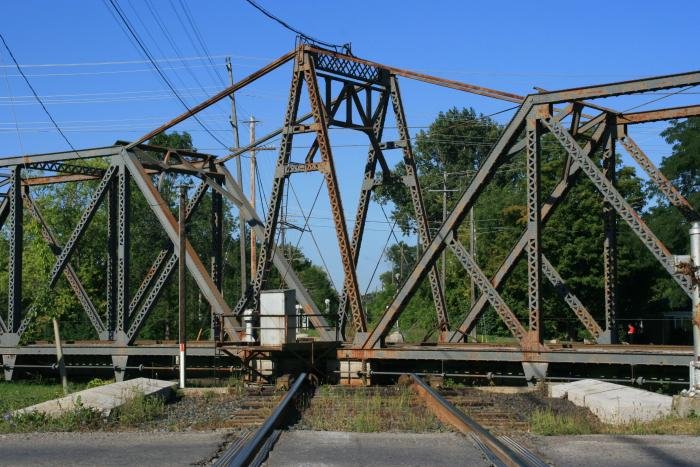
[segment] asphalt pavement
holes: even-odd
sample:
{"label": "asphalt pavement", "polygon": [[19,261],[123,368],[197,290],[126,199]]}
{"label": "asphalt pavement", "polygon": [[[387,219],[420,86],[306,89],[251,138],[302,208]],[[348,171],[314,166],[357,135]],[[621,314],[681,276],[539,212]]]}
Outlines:
{"label": "asphalt pavement", "polygon": [[0,435],[0,465],[23,466],[148,466],[183,466],[208,461],[216,452],[223,440],[224,432],[220,431],[211,432],[100,432],[60,433],[36,433]]}
{"label": "asphalt pavement", "polygon": [[542,436],[532,437],[532,442],[541,456],[556,466],[587,467],[594,465],[609,467],[621,467],[632,466],[636,467],[669,466],[680,467],[700,465],[700,437],[691,436],[645,435],[624,436],[620,435],[587,435],[583,436]]}

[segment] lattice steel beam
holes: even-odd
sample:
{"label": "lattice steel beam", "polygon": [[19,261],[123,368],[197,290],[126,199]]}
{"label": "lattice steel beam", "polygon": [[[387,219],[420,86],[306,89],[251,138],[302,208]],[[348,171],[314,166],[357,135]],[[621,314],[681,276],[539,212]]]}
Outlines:
{"label": "lattice steel beam", "polygon": [[459,226],[477,197],[492,178],[496,171],[500,157],[509,150],[522,130],[525,123],[524,119],[531,109],[531,105],[526,101],[506,127],[497,142],[483,162],[481,166],[447,218],[435,235],[429,246],[418,260],[413,270],[408,278],[400,288],[375,328],[366,339],[362,347],[366,349],[379,345],[384,336],[395,322],[406,305],[417,289],[421,281],[426,275],[446,246],[446,240]]}
{"label": "lattice steel beam", "polygon": [[[577,163],[571,163],[567,161],[565,175],[546,199],[540,211],[540,223],[544,224],[564,198],[572,185],[576,174],[580,169]],[[499,287],[508,276],[525,248],[528,236],[526,229],[518,241],[508,254],[491,280],[494,287]],[[485,309],[487,302],[486,297],[480,296],[472,306],[469,312],[457,331],[452,335],[451,342],[455,342],[460,339],[460,336],[468,334]],[[585,151],[589,155],[596,151],[605,134],[606,126],[599,126],[585,147]]]}
{"label": "lattice steel beam", "polygon": [[[392,75],[389,79],[389,89],[400,140],[404,143],[402,148],[404,167],[406,174],[404,180],[410,195],[416,218],[419,239],[423,248],[427,248],[432,240],[418,176],[407,123],[397,79]],[[428,276],[437,316],[438,326],[440,333],[439,340],[442,340],[442,333],[449,331],[449,323],[443,291],[436,264],[433,264]]]}
{"label": "lattice steel beam", "polygon": [[540,120],[544,124],[580,166],[604,197],[613,207],[624,221],[628,224],[642,242],[669,273],[687,295],[692,296],[692,287],[688,277],[677,272],[674,264],[673,257],[664,245],[656,237],[639,215],[586,155],[574,139],[559,123],[550,117]]}
{"label": "lattice steel beam", "polygon": [[39,162],[37,163],[29,164],[24,168],[31,169],[78,175],[86,175],[94,177],[103,177],[105,170],[99,168],[69,164],[61,162]]}
{"label": "lattice steel beam", "polygon": [[118,205],[118,190],[117,185],[113,180],[108,184],[107,205],[107,241],[106,272],[106,301],[107,313],[106,336],[108,340],[114,340],[115,336],[117,317],[117,259]]}
{"label": "lattice steel beam", "polygon": [[130,174],[125,163],[120,162],[118,166],[117,191],[117,255],[116,308],[117,316],[116,331],[121,336],[125,332],[128,319],[130,264],[130,243],[131,191]]}
{"label": "lattice steel beam", "polygon": [[[136,338],[140,330],[162,293],[164,287],[178,263],[178,258],[173,245],[170,245],[166,248],[161,250],[149,269],[140,286],[134,295],[129,306],[130,323],[126,332],[127,342],[132,343]],[[204,181],[199,186],[189,201],[186,208],[185,221],[189,221],[206,193],[208,186]],[[212,274],[213,279],[219,290],[221,290],[220,286]]]}
{"label": "lattice steel beam", "polygon": [[[377,144],[382,138],[388,105],[388,92],[381,92],[376,111],[368,120],[365,113],[365,125],[371,126],[372,130],[368,134],[370,144],[359,198],[351,240],[351,248],[354,265],[357,267],[371,195],[376,185],[375,180],[377,161],[381,156],[381,150]],[[339,327],[344,330],[347,302],[347,292],[344,285],[339,299],[338,313],[340,322]],[[367,112],[371,112],[371,104],[367,108]],[[390,176],[385,171],[384,177]]]}
{"label": "lattice steel beam", "polygon": [[[133,181],[142,193],[171,242],[177,245],[179,238],[177,221],[169,210],[165,202],[134,154],[124,150],[120,156],[128,169]],[[214,313],[218,315],[230,315],[231,311],[218,290],[189,240],[186,244],[186,263],[188,270],[194,279],[204,297],[214,309]],[[235,334],[230,337],[235,341],[239,340]]]}
{"label": "lattice steel beam", "polygon": [[526,337],[527,332],[514,314],[493,286],[461,243],[456,238],[453,234],[446,239],[446,242],[482,293],[493,307],[511,333],[522,343]]}
{"label": "lattice steel beam", "polygon": [[110,166],[106,171],[103,177],[100,181],[88,204],[71,234],[65,244],[50,273],[49,287],[54,287],[63,269],[67,264],[79,241],[96,212],[107,190],[109,184],[117,169],[115,166]]}
{"label": "lattice steel beam", "polygon": [[629,135],[625,132],[623,127],[618,127],[618,132],[621,128],[623,133],[618,133],[618,140],[633,159],[637,162],[666,197],[681,213],[689,222],[700,221],[700,214],[651,161],[644,152]]}
{"label": "lattice steel beam", "polygon": [[234,314],[240,316],[248,304],[252,305],[253,309],[257,309],[259,297],[267,277],[272,261],[273,251],[275,247],[276,232],[277,228],[286,178],[284,168],[289,164],[292,150],[292,144],[294,133],[293,125],[296,120],[301,94],[302,74],[298,69],[299,64],[295,62],[295,68],[293,72],[288,101],[285,113],[284,128],[280,144],[275,173],[273,180],[268,210],[264,226],[264,234],[261,238],[261,242],[258,254],[256,273],[248,292],[239,301],[234,309]]}
{"label": "lattice steel beam", "polygon": [[[77,274],[70,264],[67,264],[63,271],[64,276],[89,319],[98,336],[105,331],[105,327],[95,307],[84,288]],[[62,249],[57,240],[55,235],[44,219],[38,207],[31,197],[28,188],[23,189],[23,196],[24,202],[30,214],[40,226],[42,236],[55,256],[59,255]]]}
{"label": "lattice steel beam", "polygon": [[[617,229],[617,217],[615,211],[610,202],[604,200],[603,205],[604,243],[603,247],[604,271],[604,293],[605,315],[605,328],[609,333],[611,343],[617,343],[616,325],[618,308],[617,287],[618,278]],[[608,127],[608,136],[603,151],[603,174],[613,188],[616,183],[615,124],[609,120]]]}
{"label": "lattice steel beam", "polygon": [[328,132],[328,125],[327,118],[320,95],[312,57],[308,54],[303,54],[303,76],[307,89],[312,112],[317,126],[316,132],[320,155],[323,161],[328,163],[328,170],[324,175],[329,197],[329,202],[335,227],[339,250],[344,273],[344,282],[352,312],[353,321],[356,331],[365,332],[367,328],[366,318],[362,305],[356,273],[352,259],[351,248],[339,190]]}
{"label": "lattice steel beam", "polygon": [[527,261],[529,336],[531,342],[542,342],[541,287],[540,273],[542,261],[540,247],[540,168],[541,152],[540,141],[541,129],[534,115],[527,119],[526,132],[527,149],[526,147],[527,224],[528,238],[526,243]]}
{"label": "lattice steel beam", "polygon": [[12,170],[11,187],[8,193],[9,205],[9,230],[10,234],[9,239],[8,274],[8,318],[7,327],[9,332],[17,332],[22,316],[22,263],[23,241],[23,211],[21,193],[21,167],[17,166]]}
{"label": "lattice steel beam", "polygon": [[602,328],[598,324],[585,306],[581,302],[578,298],[568,287],[565,282],[554,267],[544,255],[542,257],[542,271],[554,287],[556,291],[560,296],[569,306],[586,329],[597,339],[603,332]]}
{"label": "lattice steel beam", "polygon": [[56,162],[80,159],[86,159],[113,156],[119,154],[122,146],[107,146],[109,147],[92,148],[82,150],[40,154],[16,157],[0,158],[0,168],[9,167],[22,166],[28,164],[36,164],[50,162]]}

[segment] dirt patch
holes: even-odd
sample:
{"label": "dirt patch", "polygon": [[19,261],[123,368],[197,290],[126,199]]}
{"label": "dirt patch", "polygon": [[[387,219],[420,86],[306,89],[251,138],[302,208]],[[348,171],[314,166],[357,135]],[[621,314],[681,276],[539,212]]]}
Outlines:
{"label": "dirt patch", "polygon": [[271,391],[267,394],[257,393],[228,393],[224,394],[204,391],[200,394],[181,396],[166,406],[162,416],[144,423],[134,426],[133,429],[150,429],[162,431],[180,431],[226,429],[237,430],[246,430],[256,428],[268,417],[278,402],[280,395]]}

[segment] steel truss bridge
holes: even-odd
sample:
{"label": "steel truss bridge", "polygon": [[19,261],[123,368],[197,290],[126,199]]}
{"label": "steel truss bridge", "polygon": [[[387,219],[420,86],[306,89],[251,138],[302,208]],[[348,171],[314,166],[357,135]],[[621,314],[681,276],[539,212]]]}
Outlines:
{"label": "steel truss bridge", "polygon": [[[260,357],[283,360],[285,355],[305,352],[303,343],[267,348],[241,342],[241,315],[246,308],[256,308],[272,268],[278,269],[320,336],[318,346],[324,344],[348,380],[369,375],[371,365],[389,362],[409,366],[425,362],[508,362],[523,366],[527,375],[544,375],[549,364],[583,364],[687,367],[696,357],[691,346],[632,346],[615,343],[617,259],[617,223],[623,221],[690,298],[698,285],[693,267],[678,268],[678,262],[616,188],[616,149],[621,145],[689,222],[700,221],[699,213],[662,174],[627,132],[632,125],[700,115],[700,105],[624,113],[596,104],[602,98],[655,91],[679,89],[700,84],[700,71],[520,96],[388,66],[304,44],[135,141],[83,150],[0,159],[1,184],[10,186],[0,205],[0,227],[6,223],[9,234],[9,285],[7,313],[0,318],[0,349],[6,377],[10,379],[18,357],[54,355],[52,344],[17,345],[37,313],[33,306],[23,308],[23,226],[25,218],[33,218],[56,259],[47,285],[53,288],[64,275],[100,340],[65,345],[65,355],[111,358],[118,377],[123,377],[129,359],[144,356],[175,356],[178,344],[140,341],[139,334],[178,262],[179,223],[165,203],[154,180],[165,172],[185,174],[202,180],[187,206],[187,219],[198,209],[205,193],[211,192],[211,225],[212,251],[198,252],[187,242],[185,265],[220,326],[216,328],[214,343],[190,343],[188,355],[207,357],[223,351],[246,365]],[[430,232],[399,85],[400,77],[516,103],[517,111],[437,232]],[[320,172],[325,182],[344,274],[339,310],[354,340],[335,342],[335,335],[283,253],[275,253],[283,195],[289,177],[300,172]],[[410,195],[422,253],[375,327],[367,326],[356,271],[371,195],[378,186],[396,178],[384,155],[389,151],[399,151],[406,171],[401,181]],[[149,145],[145,142],[288,63],[294,64],[283,127],[223,157]],[[588,178],[603,196],[605,312],[604,322],[597,322],[539,247],[542,227],[562,202],[577,178]],[[527,226],[494,275],[487,276],[456,233],[474,203],[504,162],[520,152],[525,154],[527,189]],[[228,303],[222,295],[223,199],[233,203],[259,240],[257,268],[244,296],[236,303]],[[344,213],[329,135],[331,128],[351,129],[367,136],[368,148],[355,223],[350,232]],[[172,244],[161,250],[136,291],[129,288],[129,259],[133,254],[129,237],[131,185],[143,195]],[[67,240],[61,245],[32,197],[33,186],[89,181],[99,181],[88,204]],[[106,310],[96,308],[70,263],[77,247],[101,204],[107,208]],[[224,163],[279,136],[281,140],[265,219],[259,217]],[[416,290],[427,279],[432,295],[437,320],[438,342],[431,344],[389,344],[384,341]],[[595,344],[550,345],[542,339],[541,286],[549,280],[572,313],[596,340]],[[462,322],[450,322],[435,263],[445,249],[455,256],[480,292]],[[562,177],[550,193],[543,193],[540,184],[541,137],[548,132],[568,155]],[[527,262],[528,311],[526,323],[520,320],[498,292],[522,256]],[[466,338],[490,304],[518,343],[510,345],[469,344]],[[303,160],[292,160],[292,142],[299,133],[314,137]],[[396,123],[398,140],[386,140],[384,133],[386,117],[391,114]],[[107,161],[103,169],[79,164],[87,158]],[[599,164],[593,154],[603,154]]]}

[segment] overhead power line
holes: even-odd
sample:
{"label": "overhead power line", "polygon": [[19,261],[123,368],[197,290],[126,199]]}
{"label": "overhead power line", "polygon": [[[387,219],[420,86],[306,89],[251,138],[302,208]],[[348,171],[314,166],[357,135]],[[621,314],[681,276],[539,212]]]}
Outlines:
{"label": "overhead power line", "polygon": [[70,141],[64,133],[43,102],[29,80],[25,75],[21,67],[15,57],[12,51],[8,45],[2,33],[0,33],[0,39],[17,69],[37,101],[40,105],[53,125],[66,142],[71,149],[75,152],[76,150]]}
{"label": "overhead power line", "polygon": [[279,24],[285,28],[297,34],[297,36],[305,42],[323,46],[323,47],[330,48],[336,51],[341,50],[350,55],[351,55],[351,44],[348,43],[340,45],[331,43],[317,39],[288,24],[288,23],[270,12],[261,6],[254,0],[244,0],[266,16]]}
{"label": "overhead power line", "polygon": [[[135,42],[154,68],[158,74],[172,92],[189,113],[191,110],[187,104],[177,91],[166,75],[160,68],[158,64],[133,27],[133,26],[119,6],[117,0],[107,0],[116,14],[128,31]],[[225,143],[215,136],[213,132],[208,129],[197,115],[192,115],[199,125],[216,141],[222,146],[227,149],[229,148]]]}

